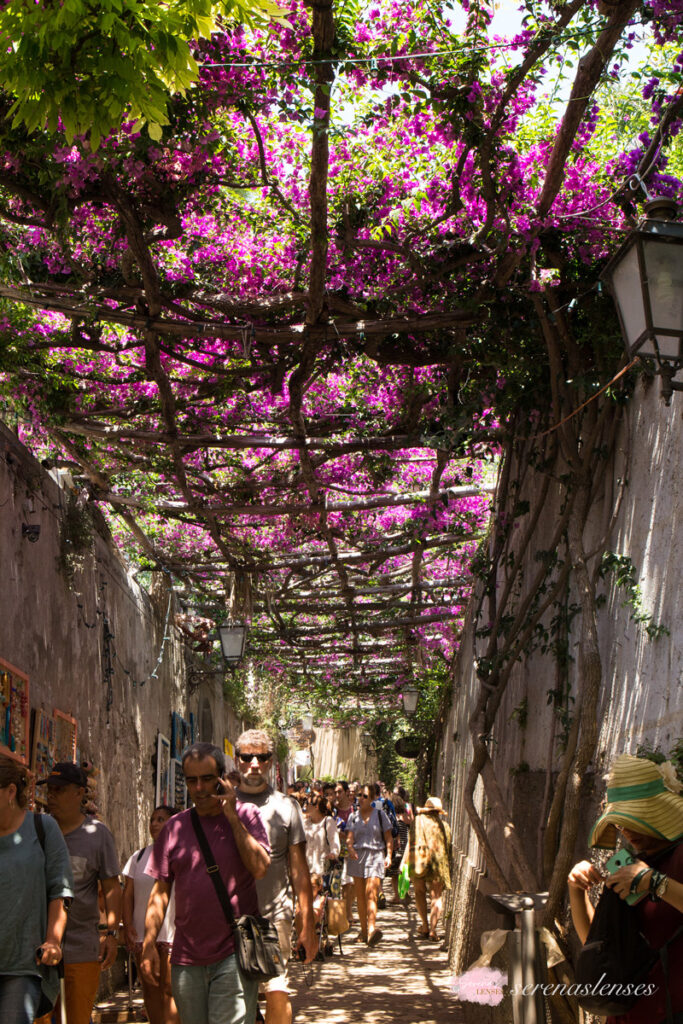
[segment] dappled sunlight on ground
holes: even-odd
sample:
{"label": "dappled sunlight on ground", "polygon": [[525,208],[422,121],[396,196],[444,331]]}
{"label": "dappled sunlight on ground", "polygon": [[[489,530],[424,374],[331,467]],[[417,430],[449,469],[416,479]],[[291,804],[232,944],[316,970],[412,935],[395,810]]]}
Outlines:
{"label": "dappled sunlight on ground", "polygon": [[408,908],[388,903],[386,909],[378,913],[378,925],[384,934],[381,942],[373,948],[351,942],[358,930],[357,920],[342,941],[343,955],[339,957],[338,946],[333,957],[305,969],[298,963],[292,965],[292,983],[296,993],[293,999],[294,1020],[303,1024],[350,1024],[360,1020],[373,1024],[459,1024],[465,1020],[460,1005],[449,991],[451,973],[448,968],[447,955],[441,944],[416,939],[417,917],[412,901]]}
{"label": "dappled sunlight on ground", "polygon": [[[412,900],[408,907],[388,903],[386,909],[378,913],[378,925],[384,934],[382,939],[374,949],[352,941],[358,931],[357,920],[342,941],[342,956],[335,939],[335,954],[323,962],[317,962],[305,968],[298,961],[289,964],[293,991],[294,1024],[415,1024],[465,1024],[462,1008],[449,991],[451,977],[443,944],[417,939],[417,917]],[[133,991],[130,1009],[127,988],[98,1003],[93,1015],[94,1024],[128,1024],[146,1019],[139,990]]]}

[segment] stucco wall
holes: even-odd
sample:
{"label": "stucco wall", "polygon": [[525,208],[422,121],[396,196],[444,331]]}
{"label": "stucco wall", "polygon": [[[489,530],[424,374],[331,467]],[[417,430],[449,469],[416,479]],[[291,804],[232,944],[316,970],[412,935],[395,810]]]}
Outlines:
{"label": "stucco wall", "polygon": [[327,728],[315,730],[316,736],[312,749],[314,772],[317,778],[325,777],[344,778],[349,781],[359,780],[363,782],[375,777],[376,763],[374,758],[365,754],[361,742],[362,729],[357,727],[347,727],[338,729]]}
{"label": "stucco wall", "polygon": [[[170,738],[171,712],[179,712],[187,721],[193,712],[198,725],[196,737],[222,744],[224,735],[234,740],[241,727],[223,701],[221,676],[207,677],[190,694],[187,681],[186,650],[172,620],[177,608],[171,606],[162,658],[154,673],[164,636],[168,606],[168,587],[163,573],[157,575],[151,596],[137,585],[108,537],[104,524],[95,533],[92,551],[70,586],[57,568],[60,523],[66,494],[7,429],[0,425],[0,564],[3,584],[0,593],[0,656],[30,677],[30,706],[62,710],[77,719],[79,756],[92,762],[97,770],[98,805],[103,819],[113,831],[121,861],[147,840],[147,820],[154,803],[154,771],[152,763],[158,730]],[[24,521],[41,526],[39,538],[34,544],[21,535]],[[110,704],[108,709],[107,664],[110,657],[112,666]],[[105,638],[105,615],[111,637]]]}
{"label": "stucco wall", "polygon": [[[683,552],[680,509],[683,433],[681,426],[682,395],[675,395],[670,409],[663,406],[656,385],[637,390],[620,430],[613,462],[605,467],[598,497],[585,533],[587,551],[603,535],[621,479],[628,481],[621,508],[607,545],[608,550],[631,559],[637,570],[643,609],[670,632],[653,641],[632,618],[623,594],[608,577],[600,588],[606,599],[599,612],[599,638],[603,672],[598,751],[593,767],[595,786],[588,796],[576,848],[583,851],[588,829],[604,791],[603,772],[617,752],[635,752],[640,743],[667,752],[683,734],[683,628],[678,568]],[[498,715],[491,743],[492,756],[532,861],[535,857],[547,772],[558,769],[562,755],[557,739],[558,725],[548,704],[548,691],[556,686],[554,660],[536,652],[515,667]],[[496,927],[496,920],[475,897],[476,891],[489,892],[492,884],[481,873],[485,866],[461,799],[472,755],[468,723],[480,685],[473,668],[484,641],[475,639],[474,608],[479,598],[476,594],[468,613],[454,677],[453,705],[437,754],[437,786],[449,805],[455,840],[456,865],[460,865],[455,896],[460,920],[477,920],[476,926],[453,930],[451,956],[455,969],[462,969],[473,955],[481,927]],[[560,496],[556,491],[546,502],[534,547],[525,558],[524,580],[531,578],[537,552],[549,546],[558,513]],[[570,638],[572,693],[577,693],[577,639],[579,624],[576,618]],[[512,715],[525,699],[528,719],[524,728]],[[485,822],[488,814],[480,784],[475,796]],[[541,482],[536,477],[532,490],[521,494],[532,502]]]}

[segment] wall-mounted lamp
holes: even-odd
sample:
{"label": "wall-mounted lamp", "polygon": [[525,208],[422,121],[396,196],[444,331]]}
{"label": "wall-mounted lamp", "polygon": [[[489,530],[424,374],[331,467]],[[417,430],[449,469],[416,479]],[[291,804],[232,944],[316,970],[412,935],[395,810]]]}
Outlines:
{"label": "wall-mounted lamp", "polygon": [[226,622],[219,626],[218,630],[223,656],[227,664],[232,667],[236,666],[243,658],[246,640],[247,628],[244,623],[238,623]]}
{"label": "wall-mounted lamp", "polygon": [[415,714],[419,697],[419,691],[413,684],[408,684],[403,687],[402,694],[403,707],[406,715],[411,716]]}
{"label": "wall-mounted lamp", "polygon": [[672,199],[658,198],[648,202],[645,207],[646,217],[632,232],[601,274],[614,298],[629,359],[639,356],[654,359],[662,378],[661,395],[669,406],[674,391],[683,389],[683,383],[673,379],[683,366],[683,224],[676,222],[677,206]]}
{"label": "wall-mounted lamp", "polygon": [[365,731],[361,733],[360,741],[364,751],[368,756],[373,748],[373,737],[371,733]]}

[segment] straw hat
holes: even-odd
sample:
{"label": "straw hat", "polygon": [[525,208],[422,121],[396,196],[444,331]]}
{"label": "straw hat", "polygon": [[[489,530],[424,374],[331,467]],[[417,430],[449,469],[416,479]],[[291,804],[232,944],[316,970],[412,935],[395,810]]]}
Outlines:
{"label": "straw hat", "polygon": [[441,799],[437,797],[430,797],[426,801],[424,807],[417,807],[417,813],[424,813],[435,812],[442,815],[447,815],[443,808]]}
{"label": "straw hat", "polygon": [[673,767],[669,762],[659,765],[646,759],[625,754],[619,756],[612,765],[608,776],[607,803],[606,809],[593,827],[588,844],[593,847],[614,848],[617,838],[615,825],[663,840],[673,841],[683,837],[683,798],[674,791],[682,789]]}

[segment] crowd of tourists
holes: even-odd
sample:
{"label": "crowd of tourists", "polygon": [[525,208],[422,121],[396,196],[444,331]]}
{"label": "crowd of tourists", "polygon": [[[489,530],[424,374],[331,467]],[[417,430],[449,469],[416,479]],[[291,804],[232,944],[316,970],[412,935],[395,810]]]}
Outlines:
{"label": "crowd of tourists", "polygon": [[[6,911],[4,942],[0,939],[0,1021],[4,1024],[49,1024],[65,1011],[68,1024],[89,1024],[102,970],[115,962],[121,937],[136,966],[150,1024],[249,1024],[262,1018],[269,1024],[288,1024],[291,1020],[289,973],[294,958],[306,963],[331,954],[330,938],[348,932],[357,915],[355,942],[375,946],[383,939],[377,912],[384,906],[383,878],[391,877],[393,902],[409,900],[397,890],[400,868],[413,872],[421,938],[436,940],[443,889],[451,884],[448,863],[450,836],[438,798],[414,809],[404,789],[390,793],[381,782],[294,783],[285,794],[272,787],[273,742],[266,732],[250,729],[237,740],[234,771],[218,747],[196,742],[183,753],[182,767],[192,807],[178,813],[168,805],[155,808],[149,822],[150,844],[131,853],[121,873],[113,835],[86,807],[87,777],[79,764],[59,763],[35,785],[45,787],[48,814],[27,811],[30,782],[25,767],[0,754],[0,899]],[[433,857],[426,857],[424,842],[431,843]],[[242,942],[247,927],[251,941]],[[428,918],[427,891],[432,900]]]}
{"label": "crowd of tourists", "polygon": [[[37,786],[46,786],[47,815],[28,812],[29,774],[18,762],[0,753],[0,904],[5,914],[0,939],[0,1021],[4,1024],[48,1024],[65,1011],[68,1024],[89,1024],[102,970],[115,961],[121,935],[138,970],[149,1022],[158,1024],[291,1024],[289,973],[294,959],[307,963],[330,954],[332,937],[349,932],[353,942],[373,947],[382,941],[381,914],[385,901],[405,902],[412,882],[421,940],[437,942],[444,892],[451,884],[451,836],[439,797],[414,807],[400,786],[391,792],[381,782],[294,782],[284,794],[272,786],[273,742],[266,732],[250,729],[237,740],[234,771],[219,748],[207,743],[194,743],[182,755],[182,768],[193,807],[178,813],[168,806],[156,807],[149,822],[150,844],[131,854],[121,873],[112,834],[85,806],[87,779],[81,765],[59,762]],[[573,866],[568,879],[571,915],[583,948],[576,976],[603,976],[589,987],[595,1010],[614,1024],[680,1024],[683,1017],[683,801],[669,775],[649,761],[623,754],[612,766],[605,809],[589,837],[591,846],[622,849],[604,868],[587,859]],[[599,1002],[603,979],[621,967],[624,984],[609,985],[611,1001]],[[589,890],[604,881],[604,891],[596,909]],[[627,1004],[617,996],[638,989]],[[646,945],[634,948],[636,934]]]}

